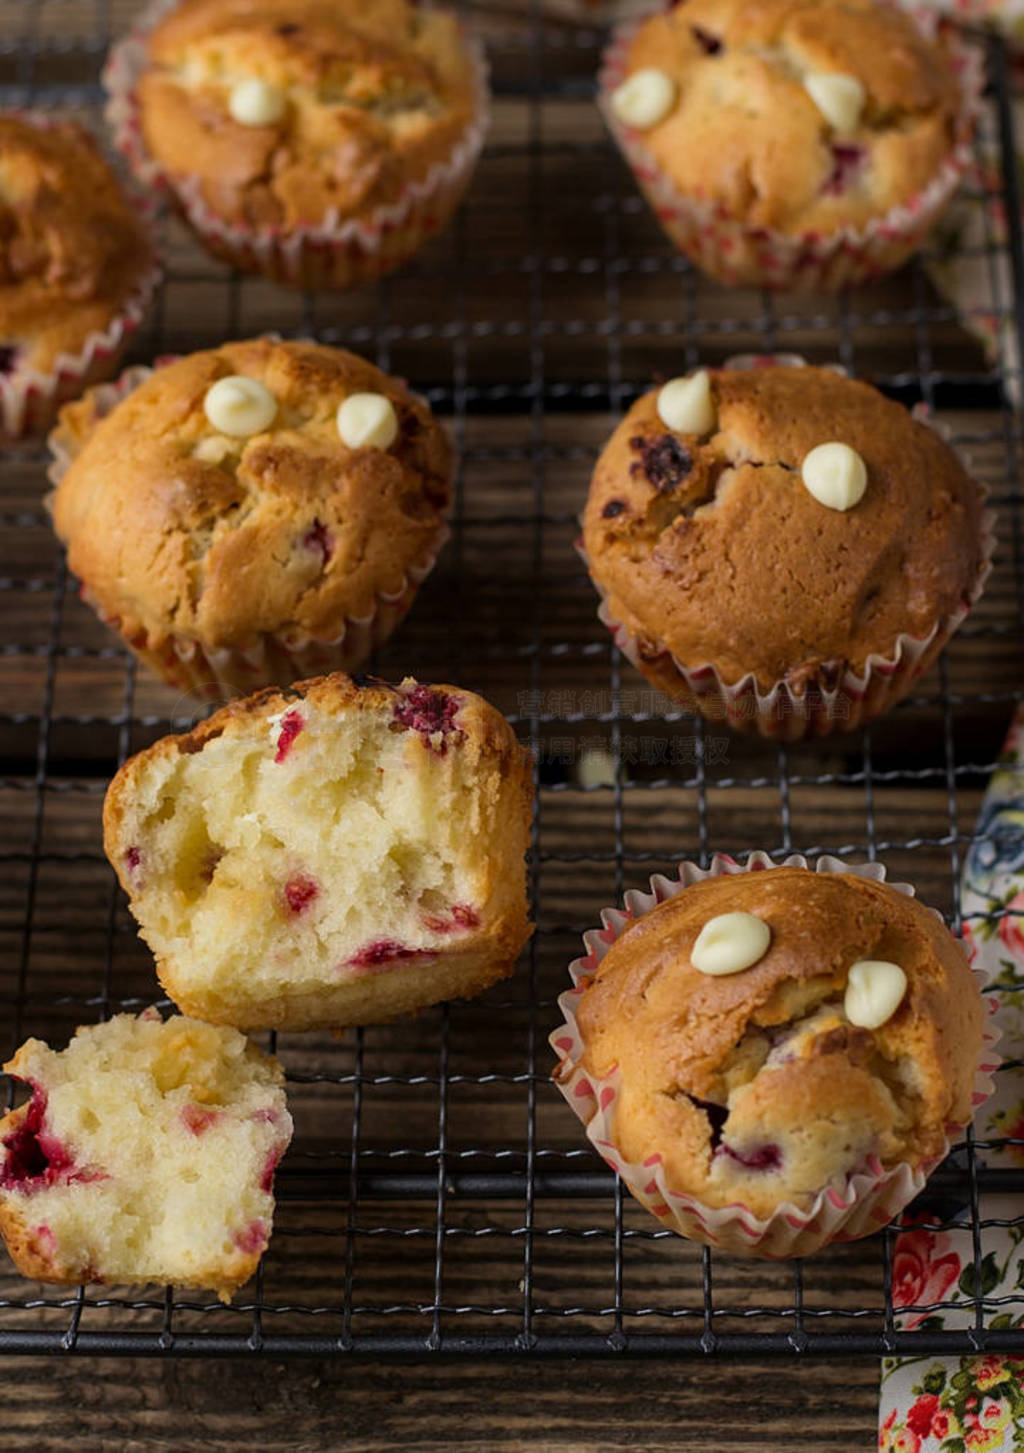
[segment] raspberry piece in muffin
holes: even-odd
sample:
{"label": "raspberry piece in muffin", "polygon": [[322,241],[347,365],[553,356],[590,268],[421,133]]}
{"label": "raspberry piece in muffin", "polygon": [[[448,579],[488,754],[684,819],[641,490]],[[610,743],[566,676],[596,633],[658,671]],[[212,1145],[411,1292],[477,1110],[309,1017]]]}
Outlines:
{"label": "raspberry piece in muffin", "polygon": [[247,1028],[309,1029],[388,1021],[446,999],[469,996],[509,974],[528,932],[524,856],[528,841],[532,787],[528,758],[505,719],[478,696],[451,686],[365,684],[336,675],[249,697],[221,710],[187,736],[167,738],[125,764],[111,786],[105,808],[105,847],[157,962],[162,983],[180,1008],[203,1018]]}
{"label": "raspberry piece in muffin", "polygon": [[237,1032],[150,1010],[79,1029],[67,1049],[57,1053],[38,1040],[27,1040],[4,1070],[33,1087],[29,1101],[0,1120],[0,1229],[18,1269],[26,1276],[54,1283],[163,1283],[215,1290],[224,1301],[251,1276],[267,1244],[273,1220],[272,1172],[292,1137],[280,1066]]}

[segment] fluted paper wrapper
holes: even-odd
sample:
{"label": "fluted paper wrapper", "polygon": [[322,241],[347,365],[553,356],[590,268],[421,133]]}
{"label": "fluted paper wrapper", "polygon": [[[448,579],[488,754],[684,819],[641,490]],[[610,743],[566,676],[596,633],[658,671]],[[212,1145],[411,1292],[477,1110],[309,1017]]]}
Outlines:
{"label": "fluted paper wrapper", "polygon": [[306,289],[344,290],[369,283],[397,269],[446,226],[466,190],[482,150],[488,123],[488,72],[483,50],[473,37],[463,37],[473,66],[475,100],[473,117],[448,158],[435,164],[422,179],[409,183],[395,202],[377,209],[365,218],[344,219],[335,211],[316,224],[289,229],[261,228],[224,220],[204,203],[198,176],[170,174],[149,154],[144,140],[137,85],[148,64],[147,35],[176,4],[178,0],[159,0],[142,14],[134,29],[111,50],[102,78],[107,94],[106,116],[115,143],[141,185],[165,192],[209,251],[242,271],[260,273],[278,282]]}
{"label": "fluted paper wrapper", "polygon": [[[616,27],[603,57],[598,102],[608,127],[662,227],[677,248],[704,272],[724,284],[801,292],[831,292],[876,278],[901,266],[921,245],[948,205],[972,160],[971,141],[985,83],[982,53],[958,39],[950,40],[950,51],[960,84],[962,101],[954,147],[929,185],[903,204],[859,227],[849,226],[828,233],[810,232],[789,234],[732,218],[716,203],[681,192],[645,146],[643,132],[627,126],[616,117],[609,102],[613,92],[626,78],[629,47],[643,21],[635,20]],[[937,16],[917,6],[908,11],[927,37],[937,30]]]}
{"label": "fluted paper wrapper", "polygon": [[[601,912],[603,927],[583,934],[587,954],[569,965],[574,987],[558,997],[564,1023],[548,1037],[560,1061],[553,1077],[566,1100],[585,1127],[588,1139],[633,1195],[665,1227],[689,1239],[739,1255],[775,1259],[805,1256],[832,1242],[851,1241],[870,1234],[888,1223],[923,1189],[929,1173],[938,1165],[963,1127],[952,1123],[946,1127],[947,1141],[940,1155],[919,1165],[901,1164],[885,1169],[877,1160],[849,1178],[846,1186],[824,1188],[807,1208],[784,1202],[767,1218],[760,1218],[741,1202],[717,1209],[669,1186],[658,1153],[641,1163],[626,1160],[614,1142],[615,1110],[620,1087],[618,1071],[601,1078],[580,1067],[584,1046],[575,1014],[579,999],[610,948],[631,923],[704,878],[784,867],[810,868],[807,858],[794,854],[778,865],[766,853],[756,852],[742,865],[726,855],[715,855],[708,870],[688,861],[680,865],[678,878],[651,877],[649,892],[627,891],[623,909],[609,908]],[[1000,1034],[993,1021],[997,1000],[982,996],[988,1012],[972,1098],[975,1109],[991,1096],[999,1058],[993,1050]],[[885,868],[879,863],[850,864],[828,855],[814,863],[814,872],[851,874],[878,882],[885,881]],[[913,897],[912,886],[894,882],[893,890]],[[980,993],[984,986],[983,976],[975,974]]]}
{"label": "fluted paper wrapper", "polygon": [[[601,599],[597,614],[612,634],[619,649],[646,678],[684,707],[738,731],[788,743],[857,729],[896,705],[930,667],[980,598],[991,572],[995,541],[995,512],[985,509],[981,515],[980,567],[976,578],[949,616],[939,621],[922,637],[901,633],[887,653],[872,653],[858,670],[849,665],[831,687],[811,684],[799,692],[784,678],[765,690],[751,673],[732,683],[725,681],[711,663],[686,665],[648,631],[642,639],[613,614],[601,583],[590,575]],[[746,355],[731,357],[721,366],[727,370],[773,367],[806,367],[805,359],[796,354]],[[948,432],[922,409],[914,413],[949,443]],[[589,569],[589,560],[581,540],[575,548]],[[988,496],[987,488],[975,478],[982,500]],[[958,451],[970,474],[970,460]]]}
{"label": "fluted paper wrapper", "polygon": [[[146,632],[126,633],[117,617],[108,616],[90,590],[88,581],[81,581],[80,596],[144,663],[170,686],[207,701],[225,701],[267,685],[289,685],[294,681],[335,671],[354,672],[364,665],[373,650],[384,643],[404,616],[450,533],[447,523],[440,522],[431,551],[415,566],[408,567],[399,591],[377,593],[373,610],[363,617],[343,617],[336,632],[328,639],[313,637],[296,630],[259,634],[243,646],[212,648],[193,637],[172,633],[154,641]],[[156,370],[139,365],[126,371],[118,380],[94,389],[93,398],[99,417],[105,416]],[[48,437],[52,458],[48,476],[55,490],[81,447],[60,424]],[[157,368],[175,360],[170,355],[157,361]]]}

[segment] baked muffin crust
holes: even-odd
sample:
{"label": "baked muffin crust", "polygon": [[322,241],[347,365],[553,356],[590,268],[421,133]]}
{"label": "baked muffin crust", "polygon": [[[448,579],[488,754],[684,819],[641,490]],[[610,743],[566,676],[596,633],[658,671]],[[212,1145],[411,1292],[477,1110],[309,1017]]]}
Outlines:
{"label": "baked muffin crust", "polygon": [[[142,634],[151,648],[173,636],[197,639],[206,647],[244,649],[264,634],[334,640],[345,618],[365,618],[374,612],[378,593],[399,592],[409,568],[428,565],[443,537],[443,517],[450,499],[451,452],[446,435],[426,405],[397,381],[351,353],[312,343],[258,339],[191,355],[158,370],[101,419],[90,396],[62,412],[63,429],[82,445],[55,493],[52,507],[56,532],[67,545],[71,567],[105,616],[118,619],[123,636]],[[279,406],[271,427],[244,439],[218,433],[203,410],[207,392],[216,380],[240,374],[267,387]],[[335,416],[340,402],[358,392],[381,393],[398,415],[398,436],[388,449],[346,447],[339,437]]]}
{"label": "baked muffin crust", "polygon": [[[642,657],[666,651],[689,669],[710,663],[730,685],[752,672],[763,691],[784,678],[798,696],[812,683],[833,688],[849,666],[860,672],[871,654],[890,656],[901,633],[923,637],[954,611],[976,582],[981,568],[981,493],[952,449],[931,429],[871,387],[824,368],[775,368],[709,371],[717,424],[706,438],[668,431],[657,413],[657,389],[636,401],[597,461],[584,516],[584,540],[593,579],[607,595],[609,612],[639,638]],[[849,510],[828,509],[810,494],[799,473],[806,454],[825,441],[841,441],[856,451],[868,467],[864,498]]]}
{"label": "baked muffin crust", "polygon": [[[805,1207],[818,1192],[877,1162],[887,1168],[904,1160],[914,1166],[942,1152],[947,1124],[967,1121],[981,1042],[981,1001],[962,949],[931,910],[884,884],[856,876],[783,868],[704,879],[629,925],[608,952],[575,1008],[584,1047],[581,1064],[592,1076],[620,1075],[612,1139],[625,1159],[639,1163],[660,1154],[668,1185],[715,1207],[739,1201],[763,1217],[784,1200]],[[693,968],[691,955],[700,930],[719,913],[753,913],[772,929],[769,950],[751,968],[714,978]],[[866,958],[899,964],[908,980],[905,996],[891,1019],[871,1031],[851,1024],[844,1011],[844,991],[851,965]]]}
{"label": "baked muffin crust", "polygon": [[[143,133],[150,154],[175,178],[197,176],[203,201],[223,220],[288,231],[301,225],[365,215],[397,201],[409,183],[424,179],[435,164],[446,160],[471,121],[476,103],[474,66],[451,14],[417,7],[405,0],[336,0],[187,0],[154,28],[148,43],[151,64],[138,85]],[[255,79],[269,84],[285,102],[279,118],[262,125],[242,124],[231,113],[231,90],[238,82]]]}
{"label": "baked muffin crust", "polygon": [[37,125],[17,115],[0,115],[0,378],[29,368],[47,374],[61,354],[79,355],[91,334],[104,331],[153,264],[152,248],[143,226],[89,133],[71,121]]}
{"label": "baked muffin crust", "polygon": [[[642,133],[645,147],[682,193],[717,204],[732,218],[784,233],[830,233],[846,225],[860,226],[908,200],[928,185],[953,150],[961,99],[957,79],[942,44],[927,41],[913,21],[897,8],[870,0],[687,0],[651,17],[640,26],[628,53],[628,74],[653,66],[671,77],[677,88],[674,104],[662,120]],[[853,76],[865,90],[864,106],[857,125],[837,131],[804,86],[810,74]]]}

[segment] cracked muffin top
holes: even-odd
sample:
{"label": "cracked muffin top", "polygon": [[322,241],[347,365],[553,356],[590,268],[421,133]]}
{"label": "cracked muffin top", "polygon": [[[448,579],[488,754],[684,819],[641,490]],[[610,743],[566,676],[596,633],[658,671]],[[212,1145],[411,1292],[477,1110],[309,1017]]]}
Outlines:
{"label": "cracked muffin top", "polygon": [[[930,909],[887,885],[861,877],[789,867],[710,878],[693,885],[628,926],[606,955],[575,1010],[584,1048],[580,1063],[593,1076],[620,1075],[612,1138],[626,1159],[639,1163],[660,1154],[669,1186],[716,1207],[740,1201],[761,1217],[786,1200],[802,1205],[826,1187],[841,1189],[852,1174],[905,1161],[915,1166],[941,1153],[948,1124],[966,1123],[982,1040],[982,1003],[962,948]],[[768,947],[751,966],[718,977],[695,968],[701,929],[722,914],[749,914],[768,927]],[[895,1010],[876,1028],[864,1028],[849,996],[852,966],[865,961],[899,966],[906,986]]]}
{"label": "cracked muffin top", "polygon": [[682,193],[715,203],[732,218],[785,233],[832,232],[845,225],[861,225],[906,202],[931,182],[955,147],[962,101],[956,75],[942,41],[930,41],[900,9],[870,0],[687,0],[649,18],[640,26],[628,50],[627,76],[654,69],[663,76],[659,103],[639,118],[645,147]]}
{"label": "cracked muffin top", "polygon": [[21,115],[1,115],[0,120],[0,379],[27,369],[51,373],[60,354],[80,354],[90,336],[106,329],[154,262],[151,246],[143,226],[89,133],[72,122],[36,124]]}
{"label": "cracked muffin top", "polygon": [[[450,499],[451,450],[444,432],[426,405],[401,383],[352,353],[308,342],[257,339],[190,355],[157,370],[102,418],[93,393],[62,411],[60,431],[75,456],[51,500],[55,529],[68,549],[69,564],[94,602],[128,639],[140,632],[153,647],[173,635],[196,639],[206,647],[244,649],[261,634],[334,640],[345,618],[371,617],[379,594],[400,593],[409,570],[428,566],[444,537],[444,518]],[[361,436],[350,429],[350,408],[369,401],[372,415]]]}
{"label": "cracked muffin top", "polygon": [[[686,669],[710,664],[730,686],[751,673],[765,692],[784,679],[798,696],[811,684],[834,688],[849,667],[861,674],[869,655],[891,656],[900,634],[924,637],[953,613],[977,581],[981,567],[982,493],[951,448],[930,428],[868,385],[821,368],[714,369],[693,379],[706,382],[705,415],[669,428],[662,417],[667,389],[643,395],[622,420],[597,462],[582,523],[590,572],[613,617],[637,637],[642,659],[667,651]],[[860,499],[846,507],[831,507],[813,494],[803,475],[808,455],[823,443],[839,443],[862,460],[867,484]]]}
{"label": "cracked muffin top", "polygon": [[154,28],[148,41],[149,65],[138,84],[142,127],[149,153],[176,179],[196,177],[205,204],[224,220],[286,231],[301,225],[360,216],[397,201],[409,184],[425,179],[433,166],[446,160],[469,126],[477,104],[475,69],[452,14],[391,0],[187,0]]}

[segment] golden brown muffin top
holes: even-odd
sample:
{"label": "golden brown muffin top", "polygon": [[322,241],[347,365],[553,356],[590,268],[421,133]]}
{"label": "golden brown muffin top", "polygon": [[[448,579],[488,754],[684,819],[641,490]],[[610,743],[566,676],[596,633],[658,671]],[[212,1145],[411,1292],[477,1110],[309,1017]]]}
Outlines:
{"label": "golden brown muffin top", "polygon": [[[963,950],[932,910],[886,885],[848,874],[818,873],[795,867],[716,877],[698,882],[628,926],[607,953],[576,1007],[586,1071],[600,1078],[618,1066],[621,1082],[612,1135],[626,1159],[640,1162],[660,1153],[669,1186],[717,1206],[740,1200],[761,1216],[785,1199],[799,1203],[877,1160],[887,1167],[904,1160],[914,1165],[941,1152],[946,1124],[966,1122],[982,1039],[982,1004]],[[693,968],[691,954],[700,929],[713,917],[737,911],[756,915],[772,929],[769,950],[752,967],[723,977],[712,977]],[[852,963],[873,959],[899,964],[909,981],[903,1000],[889,1020],[873,1031],[852,1025],[844,1012],[844,990]]]}
{"label": "golden brown muffin top", "polygon": [[[650,66],[664,71],[677,83],[676,100],[665,117],[641,134],[645,146],[682,193],[716,203],[731,217],[787,233],[832,232],[844,225],[861,225],[910,199],[933,179],[954,147],[961,93],[944,45],[928,40],[900,9],[870,0],[688,0],[645,20],[628,49],[627,75]],[[857,125],[836,130],[803,84],[814,73],[850,75],[862,84],[866,99]]]}
{"label": "golden brown muffin top", "polygon": [[[52,499],[54,522],[74,570],[107,617],[119,619],[123,635],[144,632],[152,648],[175,633],[208,646],[243,649],[265,633],[329,640],[338,636],[345,617],[369,617],[379,595],[400,592],[408,570],[427,566],[438,548],[450,494],[451,452],[447,437],[425,404],[397,381],[352,353],[313,343],[257,339],[193,354],[157,370],[102,419],[93,394],[62,411],[60,433],[76,455]],[[269,427],[242,440],[217,432],[207,418],[203,403],[212,383],[230,375],[254,379],[271,391],[278,411]],[[391,447],[347,447],[336,425],[337,406],[351,394],[377,392],[392,402],[400,427]]]}
{"label": "golden brown muffin top", "polygon": [[0,115],[0,377],[26,367],[48,372],[60,353],[79,354],[90,334],[105,329],[153,262],[151,246],[139,219],[89,133],[72,122],[36,124],[20,115]]}
{"label": "golden brown muffin top", "polygon": [[[204,202],[221,218],[258,227],[294,228],[327,220],[362,217],[397,200],[409,183],[423,180],[435,164],[445,161],[467,129],[477,105],[473,62],[451,14],[392,0],[188,0],[154,28],[148,43],[150,65],[138,84],[143,132],[149,152],[173,177],[197,177]],[[234,86],[254,79],[271,84],[284,102],[280,119],[263,125],[242,124],[229,109]]]}
{"label": "golden brown muffin top", "polygon": [[[751,672],[765,691],[784,678],[798,695],[811,683],[834,687],[849,664],[860,673],[869,654],[890,656],[901,633],[923,637],[956,609],[981,570],[981,492],[951,448],[928,426],[866,384],[820,368],[772,368],[709,371],[717,424],[708,437],[671,432],[658,417],[656,389],[638,399],[615,431],[596,465],[584,516],[584,540],[592,576],[607,595],[610,612],[641,640],[641,649],[666,647],[685,668],[711,664],[729,685]],[[861,502],[844,512],[821,504],[802,483],[801,464],[813,447],[832,440],[847,444],[863,458],[868,484]]]}

